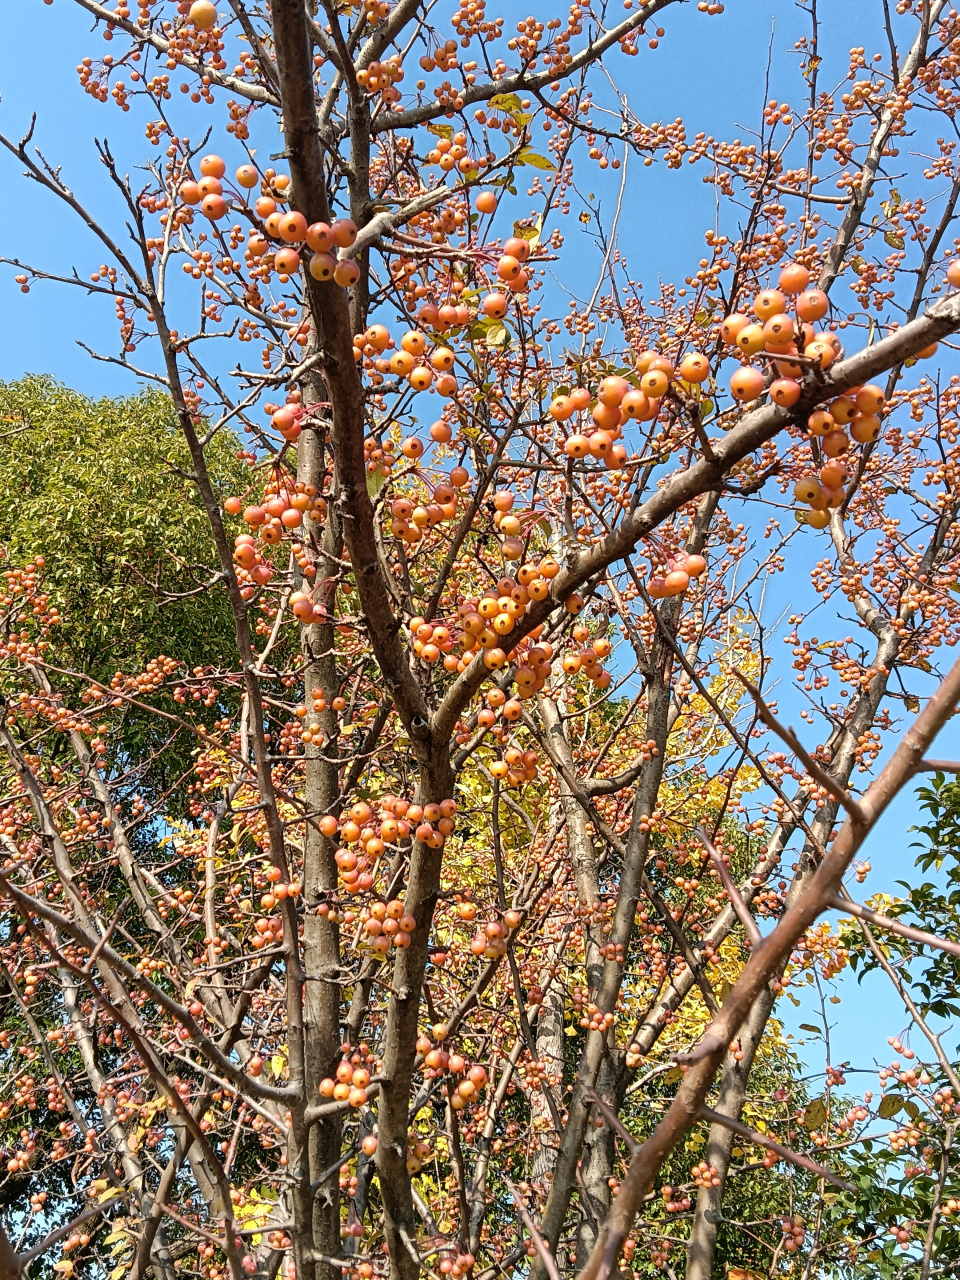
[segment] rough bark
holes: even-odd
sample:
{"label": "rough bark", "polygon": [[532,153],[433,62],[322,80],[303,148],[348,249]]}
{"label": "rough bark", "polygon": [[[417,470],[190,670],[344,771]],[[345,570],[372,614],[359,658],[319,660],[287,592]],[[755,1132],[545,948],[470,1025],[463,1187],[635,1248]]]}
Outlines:
{"label": "rough bark", "polygon": [[[710,1128],[705,1152],[702,1158],[717,1170],[720,1178],[720,1186],[699,1190],[688,1250],[686,1280],[711,1280],[714,1270],[717,1236],[734,1138],[733,1130],[714,1123]],[[742,1057],[739,1061],[729,1052],[723,1066],[718,1099],[713,1109],[726,1116],[739,1120],[746,1099],[750,1072],[775,1001],[775,992],[768,986],[754,1005],[737,1038]]]}

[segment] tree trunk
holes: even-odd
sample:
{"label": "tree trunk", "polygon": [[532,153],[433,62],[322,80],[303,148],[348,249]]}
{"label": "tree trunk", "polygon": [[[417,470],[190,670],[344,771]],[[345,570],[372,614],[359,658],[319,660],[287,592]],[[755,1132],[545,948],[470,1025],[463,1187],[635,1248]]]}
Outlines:
{"label": "tree trunk", "polygon": [[[720,1186],[699,1190],[688,1249],[686,1280],[710,1280],[713,1275],[718,1225],[721,1220],[721,1209],[735,1134],[725,1126],[715,1124],[710,1127],[704,1160],[719,1172]],[[739,1119],[745,1102],[750,1071],[776,997],[769,986],[754,1005],[738,1036],[743,1057],[739,1061],[731,1054],[727,1055],[723,1067],[718,1099],[714,1109],[731,1119]]]}
{"label": "tree trunk", "polygon": [[[556,1082],[562,1081],[563,1068],[564,993],[561,983],[555,982],[549,985],[549,972],[542,979],[544,998],[535,1029],[535,1041],[537,1056],[546,1069],[545,1088],[556,1089]],[[542,1089],[533,1091],[530,1098],[532,1139],[531,1181],[542,1186],[544,1199],[552,1179],[558,1151],[560,1136],[556,1131],[550,1106]]]}
{"label": "tree trunk", "polygon": [[[336,846],[318,830],[319,816],[339,810],[340,783],[338,766],[337,721],[331,702],[339,691],[332,622],[302,628],[301,640],[305,663],[303,696],[311,720],[313,693],[323,693],[327,709],[315,716],[324,733],[323,747],[309,745],[305,751],[305,805],[309,818],[304,829],[304,894],[307,907],[303,921],[305,1069],[307,1099],[317,1103],[319,1080],[334,1073],[340,1046],[339,927],[309,908],[337,890]],[[301,1242],[330,1258],[340,1251],[340,1194],[338,1178],[328,1176],[316,1191],[309,1189],[338,1160],[341,1150],[341,1124],[339,1114],[326,1117],[311,1127],[302,1175],[310,1183],[303,1198],[312,1206],[309,1219],[300,1228],[310,1238]],[[297,479],[321,488],[324,471],[324,452],[319,430],[306,428],[299,440]],[[343,548],[335,501],[329,501],[321,551],[339,558]],[[323,1262],[307,1263],[302,1274],[321,1280],[339,1280],[340,1271]],[[308,376],[303,383],[303,395],[309,404],[326,398],[321,379]],[[320,555],[313,584],[331,575],[332,564]],[[334,599],[325,602],[332,617]]]}

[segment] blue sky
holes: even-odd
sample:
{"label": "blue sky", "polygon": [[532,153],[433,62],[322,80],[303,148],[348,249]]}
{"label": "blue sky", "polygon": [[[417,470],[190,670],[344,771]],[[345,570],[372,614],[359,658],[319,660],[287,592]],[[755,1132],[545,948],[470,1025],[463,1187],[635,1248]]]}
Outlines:
{"label": "blue sky", "polygon": [[[668,10],[660,20],[668,32],[659,47],[627,62],[622,75],[636,113],[647,121],[685,119],[689,135],[701,130],[728,138],[756,123],[764,97],[796,98],[799,82],[792,42],[808,28],[798,6],[765,0],[735,0],[721,17],[705,18],[690,4]],[[108,137],[122,167],[137,165],[148,152],[137,110],[123,116],[112,103],[102,107],[80,90],[75,67],[83,55],[100,56],[107,48],[79,7],[61,0],[51,6],[28,0],[5,12],[6,52],[0,58],[0,131],[17,139],[37,111],[36,142],[90,210],[118,226],[118,202],[95,155],[93,137]],[[91,395],[121,395],[134,389],[128,373],[93,361],[76,345],[77,337],[103,350],[114,350],[115,324],[110,301],[90,300],[80,290],[41,284],[22,297],[4,267],[0,379],[45,371]],[[648,169],[631,160],[619,240],[634,277],[655,292],[659,279],[678,280],[695,269],[702,252],[703,230],[712,221],[713,189],[702,184],[700,168],[669,171],[660,163]],[[18,176],[17,162],[4,153],[0,168],[7,196],[0,206],[0,253],[65,273],[75,265],[83,277],[106,259],[92,236],[54,199]],[[834,1006],[836,1057],[861,1061],[890,1057],[885,1037],[900,1026],[883,979],[870,979],[861,990],[847,981],[842,1005]],[[843,77],[851,44],[864,44],[868,55],[885,47],[878,7],[830,0],[821,4],[821,20],[830,26],[830,44],[820,76],[827,87]],[[865,850],[875,868],[867,889],[887,889],[913,865],[908,829],[917,818],[912,793],[898,799]],[[768,621],[782,616],[811,598],[805,566],[825,552],[823,539],[811,533],[800,555],[804,568],[772,578],[765,603]],[[591,242],[567,252],[557,267],[560,284],[583,297],[592,290],[600,260]],[[615,197],[618,177],[596,171],[588,184],[609,209]],[[960,731],[951,726],[942,735],[935,754],[952,758],[960,752]],[[234,164],[244,159],[237,143],[215,134],[211,142]],[[219,112],[193,109],[192,131],[219,120]],[[780,706],[793,721],[801,704],[784,691]],[[515,16],[528,11],[510,4],[505,11]],[[811,1020],[806,1006],[793,1023]],[[24,50],[42,51],[42,56],[24,57]],[[171,109],[182,108],[177,93]]]}

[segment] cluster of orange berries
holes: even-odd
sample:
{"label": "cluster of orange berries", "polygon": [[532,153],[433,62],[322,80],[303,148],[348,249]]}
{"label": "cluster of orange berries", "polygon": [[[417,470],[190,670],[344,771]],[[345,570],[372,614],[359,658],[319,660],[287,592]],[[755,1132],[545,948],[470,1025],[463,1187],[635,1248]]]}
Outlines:
{"label": "cluster of orange berries", "polygon": [[665,573],[652,576],[647,585],[648,594],[654,599],[670,598],[682,594],[688,589],[691,579],[698,579],[705,571],[707,566],[705,558],[701,555],[679,550],[667,559]]}
{"label": "cluster of orange berries", "polygon": [[912,1233],[907,1225],[902,1225],[898,1226],[895,1224],[889,1228],[889,1233],[900,1246],[904,1249],[908,1248],[912,1237]]}
{"label": "cluster of orange berries", "polygon": [[639,1066],[643,1060],[643,1054],[640,1046],[637,1042],[633,1042],[627,1047],[625,1059],[627,1068],[632,1070]]}
{"label": "cluster of orange berries", "polygon": [[[350,248],[357,240],[358,228],[350,218],[337,219],[331,224],[320,221],[308,225],[303,215],[294,210],[280,210],[272,196],[261,196],[255,204],[256,213],[264,220],[265,236],[256,231],[251,231],[247,244],[248,255],[277,272],[282,284],[299,271],[305,244],[311,252],[306,268],[316,281],[326,282],[331,280],[344,287],[352,286],[359,278],[360,272],[356,262],[349,258],[337,258],[333,250]],[[271,254],[270,240],[284,242],[284,246]]]}
{"label": "cluster of orange berries", "polygon": [[[371,94],[380,93],[385,102],[394,102],[400,99],[400,91],[393,86],[404,78],[404,72],[399,54],[395,54],[383,61],[373,60],[356,72],[356,80],[359,86]],[[379,16],[377,12],[381,6],[375,3],[367,9],[368,20],[376,22]]]}
{"label": "cluster of orange berries", "polygon": [[[390,529],[391,534],[411,546],[416,546],[422,539],[424,530],[436,527],[440,523],[455,519],[457,512],[457,489],[463,487],[468,481],[468,474],[463,467],[453,468],[449,483],[443,482],[434,487],[431,497],[424,502],[415,502],[410,498],[402,496],[394,499],[390,507],[391,524]],[[403,442],[402,449],[404,456],[421,456],[423,449],[422,442],[414,436]],[[432,651],[423,659],[429,663],[437,661],[440,654],[433,656]],[[429,637],[420,643],[429,645]],[[434,424],[448,430],[445,424]]]}
{"label": "cluster of orange berries", "polygon": [[360,1108],[366,1104],[369,1096],[367,1090],[371,1080],[371,1075],[367,1067],[354,1065],[349,1058],[343,1058],[336,1068],[335,1079],[327,1077],[319,1082],[318,1089],[321,1096],[340,1102],[347,1102],[351,1107]]}
{"label": "cluster of orange berries", "polygon": [[[226,171],[226,163],[219,155],[211,154],[200,159],[199,168],[201,176],[199,180],[188,179],[180,185],[179,196],[182,203],[189,206],[199,206],[202,213],[212,221],[218,221],[226,215],[230,206],[224,194],[223,181]],[[260,184],[260,175],[252,165],[244,165],[236,170],[236,182],[240,188],[248,188]]]}
{"label": "cluster of orange berries", "polygon": [[282,920],[278,917],[265,918],[260,916],[255,922],[254,928],[255,932],[253,937],[250,941],[250,946],[257,951],[271,945],[282,938],[283,930]]}
{"label": "cluster of orange berries", "polygon": [[[412,934],[417,927],[415,917],[407,911],[402,901],[395,899],[385,902],[374,902],[361,913],[363,939],[373,953],[385,956],[392,946],[401,949],[409,947]],[[338,859],[344,850],[337,854]],[[355,859],[355,855],[347,855]]]}
{"label": "cluster of orange berries", "polygon": [[518,911],[511,909],[504,913],[503,921],[489,920],[470,942],[470,950],[474,955],[488,959],[499,958],[506,954],[508,936],[517,928],[522,918]]}
{"label": "cluster of orange berries", "polygon": [[[262,895],[260,901],[261,907],[266,911],[270,911],[279,903],[289,898],[296,899],[299,895],[302,887],[299,880],[293,880],[286,884],[282,883],[282,873],[279,867],[272,865],[265,870],[265,875],[270,887]],[[275,936],[271,928],[271,939]]]}
{"label": "cluster of orange berries", "polygon": [[[395,347],[395,342],[385,325],[375,323],[362,334],[354,336],[354,357],[359,360],[366,356],[373,359],[375,367],[382,373],[391,373],[403,378],[414,391],[421,392],[433,388],[444,398],[451,398],[458,391],[458,383],[452,372],[456,359],[454,351],[447,345],[438,345],[427,355],[428,336],[419,329],[408,331],[402,335],[399,348],[391,357],[381,359],[382,353]],[[441,311],[454,313],[453,317],[446,315],[442,321],[443,331],[469,323],[470,313],[467,307],[450,305],[434,310]],[[422,442],[418,441],[421,455],[423,448]]]}
{"label": "cluster of orange berries", "polygon": [[439,166],[443,172],[450,172],[455,168],[462,174],[475,173],[488,165],[488,157],[484,154],[474,157],[469,154],[467,147],[467,135],[461,131],[448,138],[440,138],[435,145],[425,156],[426,163],[431,166]]}
{"label": "cluster of orange berries", "polygon": [[456,1051],[450,1052],[440,1046],[447,1035],[447,1027],[443,1024],[437,1024],[431,1028],[432,1035],[421,1034],[416,1041],[417,1053],[423,1056],[423,1073],[425,1078],[432,1078],[446,1074],[459,1080],[455,1088],[450,1090],[450,1102],[454,1110],[461,1110],[470,1103],[476,1101],[488,1082],[487,1070],[479,1064],[471,1065],[465,1057]]}
{"label": "cluster of orange berries", "polygon": [[719,1171],[713,1166],[702,1160],[692,1168],[691,1175],[694,1183],[698,1188],[709,1189],[719,1187],[721,1182]]}
{"label": "cluster of orange berries", "polygon": [[794,1253],[803,1245],[806,1231],[801,1218],[795,1217],[784,1217],[781,1222],[783,1235],[783,1249],[789,1253]]}
{"label": "cluster of orange berries", "polygon": [[[549,580],[559,572],[559,564],[549,559],[538,565],[528,564],[520,568],[516,579],[504,577],[480,597],[467,599],[458,607],[457,624],[429,623],[420,616],[411,618],[409,626],[414,654],[428,665],[443,660],[444,668],[451,672],[463,671],[477,653],[483,652],[485,664],[492,671],[506,666],[508,656],[501,644],[524,616],[531,601],[545,599],[549,593]],[[516,664],[513,676],[520,698],[532,697],[543,688],[551,670],[552,647],[545,641],[526,648],[522,642],[511,650],[510,657]],[[505,699],[489,703],[490,710],[500,709],[508,720],[518,719],[521,713],[520,704],[505,707]],[[495,717],[482,713],[481,727],[492,727]],[[542,628],[535,627],[526,641],[538,641]],[[459,642],[463,654],[458,657],[453,652]]]}
{"label": "cluster of orange berries", "polygon": [[678,1189],[678,1197],[674,1200],[674,1187],[667,1185],[660,1190],[666,1212],[671,1213],[678,1213],[688,1211],[691,1206],[690,1198],[682,1189]]}
{"label": "cluster of orange berries", "polygon": [[[788,359],[803,354],[805,361],[817,361],[824,370],[836,359],[840,345],[834,334],[817,334],[812,328],[812,322],[823,318],[829,310],[829,299],[822,290],[808,288],[811,273],[800,264],[787,264],[780,273],[778,289],[762,290],[754,299],[753,310],[758,322],[751,322],[749,316],[736,312],[724,318],[720,331],[722,339],[748,357],[759,355],[774,361],[781,378],[770,387],[771,400],[788,408],[800,398],[804,365]],[[736,400],[743,402],[757,399],[766,390],[766,380],[761,370],[745,364],[730,380],[730,392]],[[788,298],[794,298],[795,318],[787,313]]]}
{"label": "cluster of orange berries", "polygon": [[[308,225],[303,215],[294,210],[282,210],[272,195],[263,194],[255,202],[255,212],[262,221],[266,235],[255,229],[249,234],[246,250],[249,259],[277,272],[282,284],[299,272],[304,246],[311,252],[307,267],[314,279],[321,281],[332,280],[345,287],[355,284],[359,276],[359,267],[350,259],[339,259],[333,254],[336,249],[348,249],[356,242],[357,226],[349,218],[337,219],[331,224],[318,222]],[[187,179],[179,187],[179,198],[185,206],[199,206],[201,212],[214,223],[228,214],[230,204],[222,186],[227,164],[220,156],[211,153],[199,160],[200,180]],[[261,175],[254,165],[244,164],[235,171],[236,188],[246,192],[261,184]],[[289,179],[284,175],[272,175],[273,189],[281,196],[289,188]],[[283,243],[283,247],[271,251],[271,241]]]}
{"label": "cluster of orange berries", "polygon": [[412,1131],[408,1136],[408,1152],[406,1160],[406,1168],[408,1173],[413,1174],[419,1172],[425,1162],[432,1157],[433,1151],[429,1143],[419,1138]]}
{"label": "cluster of orange berries", "polygon": [[449,1276],[454,1280],[460,1280],[472,1270],[475,1264],[474,1254],[469,1253],[458,1253],[452,1257],[448,1254],[440,1260],[438,1268],[441,1274]]}
{"label": "cluster of orange berries", "polygon": [[691,387],[709,378],[710,368],[706,357],[697,353],[688,354],[676,367],[673,361],[648,349],[637,357],[635,386],[623,376],[613,375],[600,380],[595,399],[588,388],[580,386],[554,397],[547,411],[556,422],[566,422],[590,409],[592,424],[588,429],[577,430],[566,439],[564,446],[567,456],[578,460],[590,457],[602,461],[610,468],[621,467],[627,458],[625,447],[616,443],[622,433],[622,426],[627,420],[651,421],[657,417],[662,399],[675,378]]}
{"label": "cluster of orange berries", "polygon": [[[387,847],[412,836],[433,848],[442,848],[447,838],[455,829],[456,802],[452,799],[424,805],[413,804],[401,797],[386,795],[381,800],[382,815],[379,824],[375,822],[372,808],[364,800],[354,804],[343,821],[329,814],[321,818],[318,825],[322,834],[329,839],[338,838],[344,843],[335,856],[341,879],[348,893],[368,891],[373,888],[374,876],[370,868],[375,866]],[[387,913],[391,919],[406,918],[402,903],[391,903]],[[380,934],[389,937],[393,931],[382,926]],[[373,929],[366,929],[367,934],[378,936]],[[395,945],[409,945],[407,939]],[[408,928],[399,931],[409,933]]]}
{"label": "cluster of orange berries", "polygon": [[[885,403],[884,393],[879,387],[869,384],[850,391],[809,415],[806,425],[810,435],[819,438],[821,448],[827,460],[817,476],[803,477],[794,484],[794,495],[799,502],[810,508],[804,515],[805,522],[814,528],[824,528],[829,522],[829,512],[842,504],[845,496],[844,484],[849,480],[849,472],[841,457],[850,449],[851,438],[858,443],[870,443],[879,438],[881,427],[880,415]],[[849,438],[843,427],[849,428]]]}

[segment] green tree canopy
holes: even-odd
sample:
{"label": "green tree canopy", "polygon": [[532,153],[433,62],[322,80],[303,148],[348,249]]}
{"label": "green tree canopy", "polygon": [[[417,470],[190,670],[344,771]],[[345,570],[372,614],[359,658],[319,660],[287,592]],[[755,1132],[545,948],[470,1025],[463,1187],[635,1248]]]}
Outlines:
{"label": "green tree canopy", "polygon": [[[213,543],[195,488],[177,470],[189,471],[189,456],[165,396],[157,391],[120,399],[90,399],[46,377],[29,377],[0,387],[0,541],[15,564],[41,554],[46,560],[44,580],[66,622],[56,644],[61,663],[102,681],[121,668],[129,670],[164,652],[189,665],[236,665],[233,630],[225,593],[217,587],[184,597],[212,580],[216,571]],[[225,493],[246,487],[246,467],[238,457],[235,436],[222,431],[208,451],[214,477]]]}

